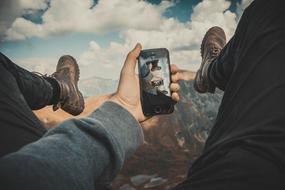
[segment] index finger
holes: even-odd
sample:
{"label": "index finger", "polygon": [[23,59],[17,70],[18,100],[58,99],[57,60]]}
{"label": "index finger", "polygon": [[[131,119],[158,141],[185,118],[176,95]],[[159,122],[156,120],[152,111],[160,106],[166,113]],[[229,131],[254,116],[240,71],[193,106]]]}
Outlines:
{"label": "index finger", "polygon": [[170,66],[171,74],[175,74],[180,70],[175,64],[171,64]]}

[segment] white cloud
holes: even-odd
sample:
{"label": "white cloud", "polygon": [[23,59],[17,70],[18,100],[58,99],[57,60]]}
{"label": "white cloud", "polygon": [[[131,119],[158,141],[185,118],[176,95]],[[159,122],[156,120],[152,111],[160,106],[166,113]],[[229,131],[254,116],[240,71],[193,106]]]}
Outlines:
{"label": "white cloud", "polygon": [[[113,78],[118,76],[120,68],[119,65],[123,63],[124,58],[128,51],[132,49],[137,42],[141,42],[144,49],[164,47],[169,49],[171,62],[176,64],[181,67],[186,69],[197,70],[201,61],[200,50],[200,44],[205,33],[211,26],[218,26],[223,27],[229,38],[233,35],[236,24],[236,15],[228,10],[230,3],[224,0],[217,0],[215,1],[205,0],[194,7],[191,21],[184,23],[182,23],[172,18],[160,17],[160,21],[156,21],[161,24],[156,26],[156,29],[149,30],[136,28],[128,27],[120,31],[120,37],[125,41],[121,44],[115,43],[111,43],[109,47],[103,49],[94,41],[89,44],[89,49],[80,56],[80,63],[86,67],[90,68],[94,67],[94,72],[99,72],[95,75],[100,75],[99,71],[97,71],[97,67],[101,68],[105,71],[101,73],[111,73],[109,77]],[[111,65],[114,67],[107,67],[107,65]],[[104,69],[101,67],[105,66]]]}
{"label": "white cloud", "polygon": [[6,32],[7,28],[9,28],[16,18],[21,15],[21,10],[19,2],[14,0],[1,0],[0,5],[0,42],[4,36],[5,32]]}
{"label": "white cloud", "polygon": [[209,27],[217,25],[223,28],[228,36],[232,36],[236,26],[236,15],[228,10],[230,6],[230,2],[229,1],[221,0],[217,0],[213,1],[209,0],[204,0],[204,1],[198,4],[194,9],[194,11],[192,15],[192,21],[190,24],[192,29],[195,30],[196,34],[200,36],[202,34],[203,36],[205,32]]}
{"label": "white cloud", "polygon": [[84,73],[84,78],[87,78],[92,76],[96,76],[104,78],[108,78],[117,79],[119,76],[120,71],[126,55],[130,49],[130,47],[129,46],[113,42],[111,42],[109,46],[105,48],[104,48],[99,45],[94,41],[89,42],[89,47],[87,51],[82,54],[79,58],[78,62],[80,65],[81,73]]}
{"label": "white cloud", "polygon": [[[127,52],[132,49],[137,42],[141,42],[144,49],[149,48],[164,47],[170,49],[171,62],[185,69],[197,70],[201,61],[200,52],[200,44],[205,33],[211,26],[220,26],[224,29],[229,39],[234,32],[236,25],[236,14],[229,11],[230,2],[225,0],[205,0],[201,2],[193,8],[193,13],[187,22],[183,23],[173,18],[167,18],[162,16],[169,7],[175,6],[175,2],[171,1],[163,1],[158,5],[151,4],[146,1],[134,0],[100,0],[92,10],[93,0],[51,0],[50,7],[42,17],[43,24],[36,24],[22,18],[17,18],[7,33],[6,40],[21,40],[33,37],[38,37],[43,38],[52,35],[74,32],[94,32],[98,34],[116,30],[123,43],[111,42],[108,47],[102,47],[94,40],[89,43],[88,49],[79,56],[79,62],[83,75],[87,77],[93,75],[108,78],[117,78]],[[34,6],[39,8],[44,6],[45,0],[41,0],[39,4]],[[26,0],[26,7],[33,7],[27,2],[32,2],[32,0]],[[243,0],[241,6],[245,6],[249,0]]]}
{"label": "white cloud", "polygon": [[27,38],[34,37],[32,36],[42,37],[41,33],[42,35],[43,28],[39,26],[41,25],[36,25],[30,21],[20,17],[21,18],[17,18],[12,25],[12,28],[8,29],[6,39],[9,40],[24,40]]}
{"label": "white cloud", "polygon": [[48,75],[52,74],[55,70],[56,66],[58,60],[55,58],[47,58],[39,57],[35,57],[33,58],[19,59],[15,60],[16,63],[21,66],[30,71],[35,71],[44,74],[48,74]]}
{"label": "white cloud", "polygon": [[43,10],[47,8],[48,6],[47,4],[48,0],[20,0],[20,5],[22,9],[27,10],[27,9],[36,10],[40,9]]}
{"label": "white cloud", "polygon": [[[96,6],[91,9],[94,0],[52,0],[50,3],[50,8],[42,15],[43,24],[38,24],[32,23],[28,20],[19,17],[13,24],[11,28],[8,30],[6,40],[16,40],[29,38],[34,36],[37,37],[45,37],[51,35],[74,32],[88,32],[103,33],[111,31],[119,31],[125,28],[130,28],[146,30],[155,30],[161,25],[162,17],[162,13],[168,8],[174,4],[169,1],[163,1],[158,5],[151,4],[145,1],[135,0],[123,0],[125,1],[117,0],[100,0]],[[32,0],[21,0],[26,2],[25,7],[37,7],[45,6],[45,1],[41,1],[37,4],[34,5]],[[22,29],[28,26],[27,30]]]}
{"label": "white cloud", "polygon": [[[5,37],[5,33],[7,33],[6,39],[17,40],[24,40],[27,36],[31,36],[32,35],[28,33],[31,31],[29,30],[37,32],[34,29],[34,24],[29,21],[25,20],[26,19],[18,18],[22,15],[28,13],[32,13],[33,11],[42,10],[46,9],[48,6],[47,4],[48,0],[1,0],[0,5],[0,41]],[[24,28],[28,26],[28,30]],[[36,29],[38,28],[37,26]]]}
{"label": "white cloud", "polygon": [[244,11],[254,0],[243,0],[239,3],[237,3],[237,9],[236,13],[237,11],[238,20],[241,18],[242,14]]}
{"label": "white cloud", "polygon": [[253,1],[254,0],[242,0],[240,6],[241,4],[241,6],[243,10],[250,5]]}

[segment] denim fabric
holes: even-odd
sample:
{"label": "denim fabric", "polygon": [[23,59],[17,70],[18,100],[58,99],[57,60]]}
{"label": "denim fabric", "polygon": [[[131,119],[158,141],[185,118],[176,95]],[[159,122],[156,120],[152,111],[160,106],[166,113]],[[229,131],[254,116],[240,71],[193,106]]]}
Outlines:
{"label": "denim fabric", "polygon": [[17,150],[27,144],[35,141],[42,137],[46,131],[42,124],[32,111],[31,108],[41,107],[47,104],[52,96],[52,89],[50,84],[38,76],[23,69],[18,66],[2,54],[0,52],[0,157]]}
{"label": "denim fabric", "polygon": [[270,189],[281,190],[285,189],[285,185],[284,181],[285,177],[285,103],[284,99],[285,95],[285,79],[284,75],[285,67],[284,61],[285,39],[285,0],[255,0],[244,12],[233,37],[221,52],[217,59],[212,62],[209,72],[210,78],[216,85],[224,91],[224,96],[214,125],[206,142],[203,153],[194,163],[190,168],[187,180],[176,188],[176,190],[184,190],[188,189],[197,190],[237,190],[241,189],[246,190],[265,190]]}
{"label": "denim fabric", "polygon": [[[17,88],[19,88],[20,92],[20,93],[24,98],[30,109],[34,110],[39,109],[51,104],[51,102],[53,95],[53,89],[51,84],[43,77],[28,71],[23,68],[20,67],[11,61],[11,60],[1,53],[0,54],[0,60],[1,68],[0,73],[5,72],[9,72],[14,79],[16,80]],[[8,83],[9,85],[9,80],[5,79],[0,83]],[[2,71],[5,69],[7,71]]]}

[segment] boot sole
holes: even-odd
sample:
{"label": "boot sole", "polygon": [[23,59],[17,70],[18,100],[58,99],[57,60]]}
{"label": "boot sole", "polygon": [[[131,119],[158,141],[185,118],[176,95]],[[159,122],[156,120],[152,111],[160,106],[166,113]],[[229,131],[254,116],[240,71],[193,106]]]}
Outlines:
{"label": "boot sole", "polygon": [[82,94],[79,90],[78,86],[78,82],[80,77],[80,71],[79,66],[76,60],[71,56],[68,56],[74,61],[75,65],[75,81],[76,79],[75,85],[76,91],[79,97],[80,105],[83,105],[82,111],[81,109],[79,112],[73,112],[70,114],[77,115],[78,115],[83,112],[84,108],[85,108],[85,104],[84,99]]}
{"label": "boot sole", "polygon": [[210,33],[210,31],[214,29],[214,28],[218,28],[220,30],[224,33],[224,37],[226,38],[225,34],[223,29],[217,26],[215,26],[209,29],[208,30],[204,36],[202,41],[200,49],[200,53],[203,58],[204,54],[203,56],[203,51],[205,44],[205,43]]}
{"label": "boot sole", "polygon": [[83,106],[79,111],[71,111],[74,109],[70,110],[66,110],[63,106],[62,109],[65,111],[75,116],[78,115],[83,112],[84,108],[85,108],[85,104],[84,99],[82,94],[79,90],[78,86],[78,82],[80,77],[80,71],[79,66],[77,62],[72,56],[67,55],[65,56],[69,58],[70,59],[71,59],[74,64],[75,68],[75,79],[74,83],[76,94],[78,94],[78,98],[79,98],[80,105],[84,105]]}
{"label": "boot sole", "polygon": [[[208,92],[210,93],[214,93],[216,88],[214,85],[208,85],[205,90],[201,90],[198,86],[196,80],[197,82],[198,75],[201,75],[201,71],[204,66],[205,62],[202,62],[202,63],[196,74],[194,81],[194,87],[196,91],[200,93],[204,93]],[[204,56],[203,52],[206,40],[207,40],[209,35],[211,31],[215,27],[213,27],[209,29],[204,36],[202,40],[202,41],[200,48],[200,52],[202,58]]]}

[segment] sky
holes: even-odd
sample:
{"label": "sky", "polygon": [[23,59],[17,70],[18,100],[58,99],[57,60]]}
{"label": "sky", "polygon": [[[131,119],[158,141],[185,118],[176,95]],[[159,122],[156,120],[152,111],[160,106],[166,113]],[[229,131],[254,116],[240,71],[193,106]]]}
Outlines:
{"label": "sky", "polygon": [[68,54],[76,58],[81,70],[81,79],[89,78],[94,76],[111,79],[118,79],[122,65],[127,54],[137,42],[141,42],[143,49],[154,48],[167,48],[170,52],[170,61],[181,68],[196,71],[201,61],[200,52],[201,41],[207,29],[213,26],[219,26],[224,29],[228,39],[232,36],[244,9],[253,1],[250,0],[135,0],[1,0],[0,5],[0,51],[7,56],[14,62],[28,70],[40,72],[44,74],[51,74],[54,70],[60,56]]}

